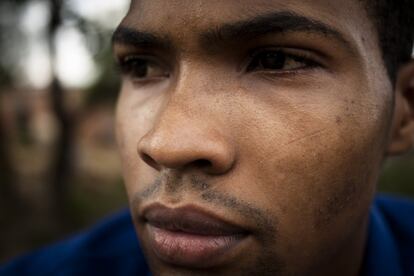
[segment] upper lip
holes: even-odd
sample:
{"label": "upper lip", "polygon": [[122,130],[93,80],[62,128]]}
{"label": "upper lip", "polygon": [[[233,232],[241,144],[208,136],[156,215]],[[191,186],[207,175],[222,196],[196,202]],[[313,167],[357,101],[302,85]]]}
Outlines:
{"label": "upper lip", "polygon": [[152,226],[163,229],[176,232],[181,232],[198,235],[218,236],[246,234],[247,231],[241,227],[237,226],[222,219],[216,215],[195,206],[190,205],[177,208],[170,208],[160,204],[156,203],[143,210],[143,220]]}

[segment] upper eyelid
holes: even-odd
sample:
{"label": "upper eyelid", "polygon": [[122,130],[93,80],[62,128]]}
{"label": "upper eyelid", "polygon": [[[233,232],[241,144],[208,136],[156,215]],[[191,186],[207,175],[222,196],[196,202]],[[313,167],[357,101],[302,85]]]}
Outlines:
{"label": "upper eyelid", "polygon": [[261,54],[268,52],[274,52],[278,51],[282,52],[291,58],[296,57],[300,57],[304,63],[308,63],[309,67],[317,67],[326,68],[325,64],[318,59],[312,52],[304,49],[285,47],[265,46],[267,47],[261,47],[249,50],[248,53],[248,58],[242,64],[238,69],[238,72],[241,73],[247,70],[252,62],[256,58]]}
{"label": "upper eyelid", "polygon": [[122,61],[127,57],[135,57],[166,65],[169,57],[164,55],[162,52],[154,50],[147,49],[143,49],[131,47],[115,47],[114,50],[114,56],[117,62]]}
{"label": "upper eyelid", "polygon": [[155,62],[156,59],[148,55],[136,54],[123,54],[125,55],[121,55],[117,56],[117,60],[120,62],[125,62],[129,60],[138,59],[144,60],[146,61]]}
{"label": "upper eyelid", "polygon": [[319,54],[312,50],[304,49],[289,47],[280,47],[270,46],[268,47],[262,47],[251,50],[249,50],[249,56],[253,58],[254,57],[260,54],[267,52],[281,52],[291,57],[301,57],[305,59],[313,60],[318,63],[323,58],[317,57],[320,55]]}
{"label": "upper eyelid", "polygon": [[126,59],[131,58],[132,61],[134,58],[139,59],[145,60],[145,61],[149,62],[149,64],[161,67],[167,71],[171,69],[170,68],[169,64],[162,59],[152,54],[121,54],[123,55],[118,55],[116,58],[118,67],[122,69],[123,66],[127,65],[127,63]]}

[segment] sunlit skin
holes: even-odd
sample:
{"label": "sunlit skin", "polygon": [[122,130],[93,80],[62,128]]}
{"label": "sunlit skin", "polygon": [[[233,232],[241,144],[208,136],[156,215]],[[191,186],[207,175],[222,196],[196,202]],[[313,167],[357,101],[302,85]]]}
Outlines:
{"label": "sunlit skin", "polygon": [[[397,84],[392,84],[384,67],[376,31],[360,1],[316,0],[312,1],[294,0],[208,0],[135,0],[114,38],[114,52],[123,72],[123,80],[117,108],[117,135],[131,210],[140,242],[154,275],[359,275],[363,257],[369,208],[376,190],[376,184],[384,156],[405,151],[411,147],[413,133],[413,85],[414,66],[410,63],[400,71]],[[152,243],[152,230],[142,218],[144,210],[154,203],[172,209],[189,206],[201,209],[247,231],[240,242],[219,256],[198,265],[187,265],[174,259],[167,261],[155,253]],[[266,22],[273,19],[274,26],[265,31],[259,22]]]}

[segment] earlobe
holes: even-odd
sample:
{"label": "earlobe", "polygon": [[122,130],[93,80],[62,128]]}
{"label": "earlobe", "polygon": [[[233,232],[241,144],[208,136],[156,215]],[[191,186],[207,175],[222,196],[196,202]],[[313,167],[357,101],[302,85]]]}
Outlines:
{"label": "earlobe", "polygon": [[388,149],[388,155],[397,155],[408,151],[413,148],[414,142],[414,60],[412,60],[399,71],[397,78],[397,82],[395,90],[395,106],[391,137]]}

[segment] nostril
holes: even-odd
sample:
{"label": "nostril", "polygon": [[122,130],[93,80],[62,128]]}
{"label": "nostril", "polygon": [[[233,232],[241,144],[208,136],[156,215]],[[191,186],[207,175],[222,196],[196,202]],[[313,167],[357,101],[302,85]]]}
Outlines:
{"label": "nostril", "polygon": [[145,153],[141,153],[140,155],[143,161],[149,165],[150,166],[156,169],[159,169],[159,164],[151,157],[147,154]]}
{"label": "nostril", "polygon": [[193,162],[193,165],[198,168],[211,168],[213,166],[212,162],[206,159],[198,159]]}

